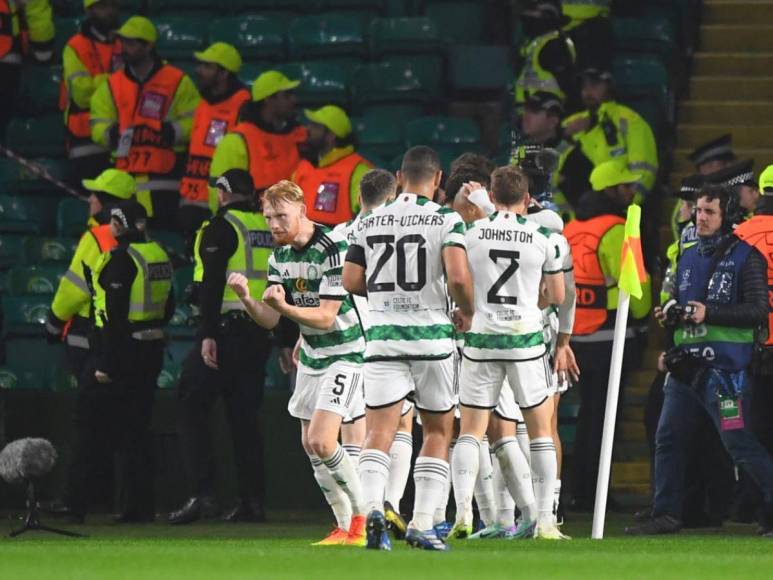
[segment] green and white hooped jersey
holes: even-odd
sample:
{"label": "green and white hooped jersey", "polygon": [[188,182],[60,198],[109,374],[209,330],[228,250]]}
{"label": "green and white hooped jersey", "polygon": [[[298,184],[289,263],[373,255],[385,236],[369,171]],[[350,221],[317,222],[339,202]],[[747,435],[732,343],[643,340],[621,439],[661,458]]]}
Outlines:
{"label": "green and white hooped jersey", "polygon": [[447,290],[442,257],[443,248],[452,246],[465,247],[464,223],[458,214],[423,197],[403,192],[394,200],[361,217],[353,231],[356,239],[347,258],[365,267],[368,294],[367,299],[366,361],[392,360],[435,360],[447,358],[454,352],[454,328],[448,311]]}
{"label": "green and white hooped jersey", "polygon": [[475,313],[470,331],[465,336],[464,356],[471,360],[496,360],[513,361],[534,359],[544,355],[546,351],[541,310],[538,305],[540,285],[543,274],[554,274],[562,271],[562,258],[559,247],[552,241],[550,231],[512,212],[496,212],[487,218],[474,222],[465,234],[475,293]]}
{"label": "green and white hooped jersey", "polygon": [[342,270],[348,244],[342,235],[315,224],[315,232],[308,245],[299,251],[288,245],[275,249],[268,263],[268,284],[282,284],[286,294],[294,305],[300,307],[319,307],[321,299],[342,301],[341,307],[332,327],[323,331],[300,324],[301,338],[300,364],[308,374],[321,374],[334,362],[343,361],[361,363],[365,344],[359,319],[350,295],[343,287]]}

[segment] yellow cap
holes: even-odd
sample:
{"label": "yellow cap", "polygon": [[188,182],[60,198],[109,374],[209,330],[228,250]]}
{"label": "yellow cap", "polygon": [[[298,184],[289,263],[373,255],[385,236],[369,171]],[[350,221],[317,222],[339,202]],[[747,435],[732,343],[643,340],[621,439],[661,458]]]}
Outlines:
{"label": "yellow cap", "polygon": [[216,64],[229,71],[235,74],[240,71],[242,64],[242,59],[236,48],[229,44],[221,42],[215,42],[202,52],[194,52],[194,57],[201,62]]}
{"label": "yellow cap", "polygon": [[115,169],[107,169],[100,174],[96,179],[86,179],[82,181],[83,187],[92,192],[105,193],[117,198],[127,200],[132,198],[136,191],[136,183],[134,178],[129,174],[123,171]]}
{"label": "yellow cap", "polygon": [[594,191],[602,191],[607,188],[623,184],[632,184],[637,182],[641,179],[641,175],[631,172],[624,161],[620,160],[611,160],[600,164],[594,168],[590,176],[590,182]]}
{"label": "yellow cap", "polygon": [[768,165],[762,172],[759,177],[759,181],[758,183],[760,192],[764,192],[767,188],[769,193],[773,192],[773,165]]}
{"label": "yellow cap", "polygon": [[121,26],[117,32],[118,37],[136,40],[140,40],[151,43],[155,43],[158,37],[156,28],[150,20],[141,16],[132,16]]}
{"label": "yellow cap", "polygon": [[88,9],[89,8],[95,4],[101,1],[102,0],[83,0],[83,5],[84,9]]}
{"label": "yellow cap", "polygon": [[273,70],[262,73],[253,83],[252,88],[252,101],[260,101],[279,92],[295,89],[300,85],[300,81],[288,79],[285,75],[278,71]]}
{"label": "yellow cap", "polygon": [[315,111],[307,109],[304,111],[305,115],[310,121],[324,126],[339,138],[346,138],[352,131],[352,127],[350,119],[344,110],[337,106],[333,105],[326,105]]}

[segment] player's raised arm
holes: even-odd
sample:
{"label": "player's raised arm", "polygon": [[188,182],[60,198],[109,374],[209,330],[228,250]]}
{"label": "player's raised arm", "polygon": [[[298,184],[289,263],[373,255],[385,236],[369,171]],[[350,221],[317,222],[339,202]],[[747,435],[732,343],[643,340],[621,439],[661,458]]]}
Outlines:
{"label": "player's raised arm", "polygon": [[275,310],[264,303],[255,300],[249,295],[248,280],[244,275],[234,272],[229,277],[227,281],[228,286],[235,292],[250,317],[260,326],[269,330],[274,328],[278,323],[281,315]]}

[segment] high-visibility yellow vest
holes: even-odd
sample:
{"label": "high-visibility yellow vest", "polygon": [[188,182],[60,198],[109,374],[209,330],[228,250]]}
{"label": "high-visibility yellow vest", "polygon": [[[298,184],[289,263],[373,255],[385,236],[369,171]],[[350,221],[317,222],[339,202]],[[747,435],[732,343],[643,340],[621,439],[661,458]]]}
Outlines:
{"label": "high-visibility yellow vest", "polygon": [[571,19],[564,29],[569,30],[588,20],[598,17],[605,17],[609,15],[610,7],[610,0],[567,0],[562,3],[562,10],[564,15]]}

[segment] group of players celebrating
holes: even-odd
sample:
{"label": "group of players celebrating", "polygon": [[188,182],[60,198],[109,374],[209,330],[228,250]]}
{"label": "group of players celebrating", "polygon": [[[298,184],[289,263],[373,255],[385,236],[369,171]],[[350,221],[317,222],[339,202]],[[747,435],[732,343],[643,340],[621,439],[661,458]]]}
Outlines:
{"label": "group of players celebrating", "polygon": [[[559,395],[579,373],[569,343],[574,314],[574,290],[570,252],[559,217],[530,199],[528,176],[516,166],[501,167],[460,184],[450,208],[433,201],[441,183],[441,164],[435,151],[419,145],[407,151],[397,176],[375,168],[361,180],[362,211],[354,220],[330,230],[307,219],[302,190],[285,180],[266,190],[261,204],[277,248],[268,262],[268,286],[261,301],[250,296],[245,276],[233,273],[227,280],[256,324],[272,329],[283,316],[298,324],[301,334],[293,354],[298,372],[288,411],[302,422],[301,439],[319,485],[336,518],[336,529],[316,545],[345,545],[390,550],[389,530],[415,548],[448,551],[447,538],[566,539],[557,526],[556,507],[560,483],[560,445],[557,435],[557,407]],[[415,496],[411,522],[405,524],[398,507],[411,469],[413,412],[418,411],[424,441],[413,468]],[[456,502],[456,520],[452,527],[444,522],[451,484]],[[485,526],[473,534],[473,497]]]}

